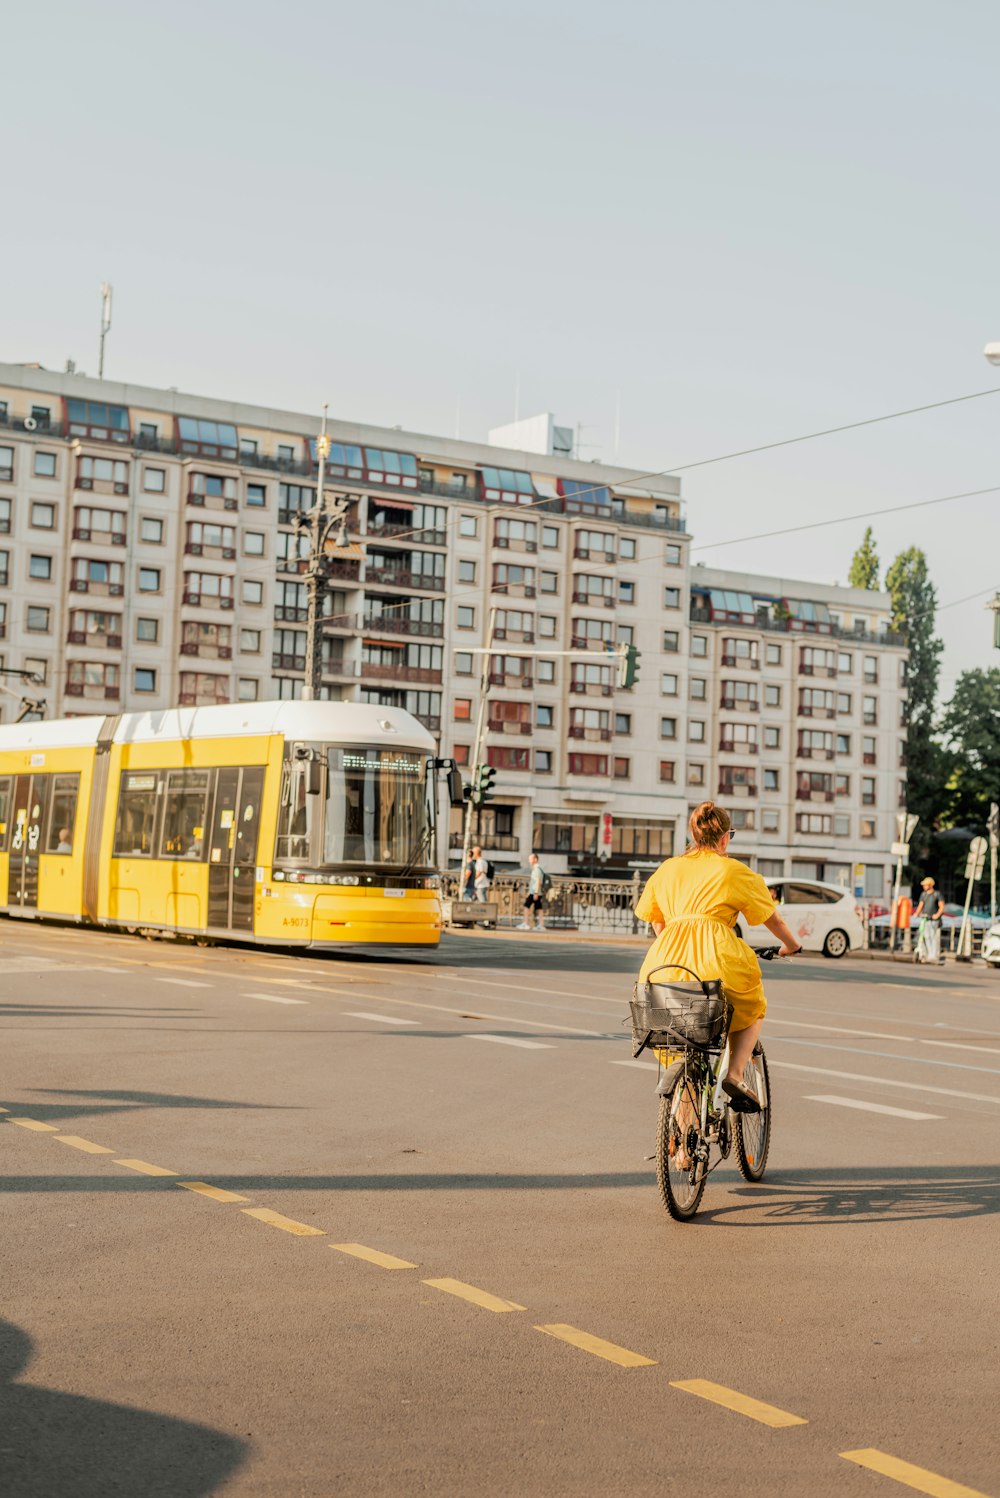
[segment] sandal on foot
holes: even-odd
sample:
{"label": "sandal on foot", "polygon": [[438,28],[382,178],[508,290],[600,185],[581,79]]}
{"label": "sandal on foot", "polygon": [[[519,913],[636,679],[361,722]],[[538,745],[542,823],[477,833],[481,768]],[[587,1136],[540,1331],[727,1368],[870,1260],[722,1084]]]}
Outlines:
{"label": "sandal on foot", "polygon": [[734,1111],[750,1113],[760,1112],[760,1105],[755,1095],[727,1076],[721,1083],[722,1090],[727,1096]]}

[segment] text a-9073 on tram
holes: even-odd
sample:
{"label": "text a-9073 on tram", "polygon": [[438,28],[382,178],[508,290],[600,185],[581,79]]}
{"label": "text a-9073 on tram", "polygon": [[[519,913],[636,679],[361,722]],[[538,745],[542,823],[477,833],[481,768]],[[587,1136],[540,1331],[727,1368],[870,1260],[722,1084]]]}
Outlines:
{"label": "text a-9073 on tram", "polygon": [[[324,702],[266,702],[36,722],[0,727],[0,906],[11,916],[328,950],[350,945],[437,945],[443,919],[435,848],[440,781],[451,762],[436,759],[432,735],[408,712],[379,705]],[[447,783],[452,800],[462,795],[453,767]]]}

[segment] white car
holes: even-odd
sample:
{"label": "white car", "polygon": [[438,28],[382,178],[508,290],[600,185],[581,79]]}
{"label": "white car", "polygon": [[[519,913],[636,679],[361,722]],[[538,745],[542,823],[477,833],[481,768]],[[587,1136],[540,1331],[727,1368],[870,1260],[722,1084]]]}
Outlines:
{"label": "white car", "polygon": [[982,955],[987,965],[992,968],[1000,967],[1000,924],[992,924],[984,934],[982,946]]}
{"label": "white car", "polygon": [[[830,958],[839,958],[863,945],[864,937],[861,913],[849,891],[838,885],[796,879],[768,880],[768,886],[777,901],[779,912],[806,951],[819,952]],[[736,924],[740,934],[755,948],[774,945],[775,939],[764,925],[748,927],[742,915]]]}

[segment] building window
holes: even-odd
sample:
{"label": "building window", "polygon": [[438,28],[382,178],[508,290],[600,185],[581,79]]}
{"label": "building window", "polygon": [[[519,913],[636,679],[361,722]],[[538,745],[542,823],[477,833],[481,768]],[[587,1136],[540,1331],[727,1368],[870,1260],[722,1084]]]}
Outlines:
{"label": "building window", "polygon": [[630,758],[617,756],[613,758],[613,779],[628,779],[630,776]]}
{"label": "building window", "polygon": [[259,653],[261,648],[261,633],[260,629],[241,628],[239,639],[239,648],[242,653],[251,654]]}
{"label": "building window", "polygon": [[669,653],[676,653],[679,649],[679,632],[672,630],[665,630],[663,634],[662,647],[664,652]]}
{"label": "building window", "polygon": [[241,459],[255,460],[258,456],[259,440],[243,436],[239,437],[239,453]]}
{"label": "building window", "polygon": [[237,700],[242,702],[257,701],[259,696],[259,683],[256,679],[248,678],[238,678],[237,685]]}
{"label": "building window", "polygon": [[161,581],[161,573],[159,569],[153,568],[139,568],[139,591],[147,593],[160,591]]}
{"label": "building window", "polygon": [[263,533],[248,531],[243,533],[243,550],[245,556],[265,556],[265,537]]}
{"label": "building window", "polygon": [[295,461],[295,450],[293,445],[289,444],[278,444],[277,449],[277,456],[279,463],[290,464]]}
{"label": "building window", "polygon": [[661,717],[660,722],[660,737],[664,739],[672,740],[677,738],[677,722],[676,718],[670,717]]}
{"label": "building window", "polygon": [[877,700],[874,696],[866,696],[862,698],[863,717],[863,721],[866,726],[876,726],[878,721]]}
{"label": "building window", "polygon": [[634,538],[628,537],[621,537],[619,541],[619,556],[621,560],[634,560],[636,556],[636,543]]}
{"label": "building window", "polygon": [[879,677],[878,664],[878,658],[874,656],[870,656],[866,655],[863,660],[864,674],[864,680],[866,684],[877,685]]}
{"label": "building window", "polygon": [[39,430],[48,430],[51,425],[51,408],[33,404],[31,408],[31,417]]}
{"label": "building window", "polygon": [[557,619],[553,616],[546,616],[542,615],[539,619],[539,633],[540,637],[549,638],[555,638],[557,631]]}
{"label": "building window", "polygon": [[499,746],[489,746],[487,750],[487,763],[499,769],[505,770],[530,771],[530,750],[526,747],[511,748]]}
{"label": "building window", "polygon": [[50,608],[38,606],[28,606],[26,617],[26,628],[29,632],[48,633],[50,628]]}
{"label": "building window", "polygon": [[165,470],[154,468],[145,468],[143,475],[143,488],[145,492],[154,493],[163,493],[165,489]]}
{"label": "building window", "polygon": [[667,543],[665,550],[665,563],[669,566],[680,566],[682,562],[682,549],[680,545],[675,543]]}
{"label": "building window", "polygon": [[862,760],[865,765],[876,765],[876,739],[873,737],[862,737]]}
{"label": "building window", "polygon": [[689,695],[692,700],[707,700],[707,681],[703,678],[691,677],[689,683]]}
{"label": "building window", "polygon": [[458,532],[460,537],[469,538],[476,538],[478,534],[478,518],[470,515],[461,515],[459,522],[459,528]]}
{"label": "building window", "polygon": [[553,683],[555,680],[555,665],[554,661],[548,660],[538,660],[537,665],[537,678],[540,683]]}
{"label": "building window", "polygon": [[688,739],[692,742],[704,742],[706,735],[705,731],[706,725],[704,721],[698,720],[690,720],[688,726]]}
{"label": "building window", "polygon": [[634,630],[633,626],[627,625],[618,625],[617,630],[617,642],[620,644],[630,644],[634,643]]}
{"label": "building window", "polygon": [[703,764],[693,763],[688,765],[687,774],[687,784],[690,786],[704,786],[705,782],[705,767]]}
{"label": "building window", "polygon": [[770,684],[766,684],[764,688],[764,705],[770,707],[780,707],[782,699],[782,690],[780,686]]}
{"label": "building window", "polygon": [[691,655],[697,657],[707,657],[708,653],[708,637],[697,635],[692,635],[691,640]]}
{"label": "building window", "polygon": [[456,698],[453,705],[453,718],[457,721],[470,721],[472,714],[472,704],[471,699]]}
{"label": "building window", "polygon": [[159,633],[159,621],[155,618],[139,617],[136,624],[136,641],[154,643],[158,641]]}
{"label": "building window", "polygon": [[680,608],[681,604],[680,597],[680,589],[675,587],[668,587],[664,589],[663,602],[664,608],[673,609]]}
{"label": "building window", "polygon": [[776,769],[765,768],[763,772],[763,787],[765,791],[778,791],[780,787],[779,784],[779,771]]}
{"label": "building window", "polygon": [[765,749],[778,749],[781,745],[781,728],[773,726],[765,726],[763,730],[763,742]]}
{"label": "building window", "polygon": [[458,581],[464,583],[474,583],[476,579],[476,562],[472,560],[460,560],[458,564]]}
{"label": "building window", "polygon": [[850,837],[850,816],[843,814],[834,815],[834,835],[840,837]]}
{"label": "building window", "polygon": [[457,627],[461,629],[471,629],[475,627],[475,608],[468,606],[459,606],[457,610]]}
{"label": "building window", "polygon": [[540,592],[547,594],[558,594],[558,574],[553,571],[542,570],[539,575]]}
{"label": "building window", "polygon": [[134,674],[134,690],[138,692],[149,693],[156,691],[156,673],[155,669],[143,667],[137,667]]}
{"label": "building window", "polygon": [[266,507],[266,485],[258,483],[248,483],[246,487],[246,503],[248,507]]}
{"label": "building window", "polygon": [[539,773],[551,773],[553,765],[553,758],[552,751],[547,750],[535,749],[535,770]]}
{"label": "building window", "polygon": [[630,713],[615,713],[615,734],[630,735],[632,730],[632,721]]}
{"label": "building window", "polygon": [[860,838],[866,840],[876,838],[876,823],[875,818],[867,816],[860,817]]}
{"label": "building window", "polygon": [[6,446],[0,446],[0,480],[9,481],[13,479],[13,465],[14,451],[12,447]]}
{"label": "building window", "polygon": [[552,728],[554,725],[554,708],[550,705],[536,705],[536,726],[539,728]]}
{"label": "building window", "polygon": [[678,691],[678,678],[676,674],[668,673],[661,673],[661,695],[670,696],[676,696]]}
{"label": "building window", "polygon": [[662,783],[669,783],[671,784],[675,782],[675,761],[659,761],[659,781]]}
{"label": "building window", "polygon": [[31,504],[31,527],[42,529],[55,529],[55,508],[52,504],[36,501]]}
{"label": "building window", "polygon": [[569,753],[568,758],[568,774],[577,775],[606,777],[608,773],[608,756],[594,753]]}
{"label": "building window", "polygon": [[454,659],[454,669],[456,675],[472,675],[474,668],[473,657],[471,653],[465,652],[456,652]]}
{"label": "building window", "polygon": [[780,665],[782,660],[782,647],[781,645],[768,642],[765,651],[765,663],[769,665]]}
{"label": "building window", "polygon": [[242,585],[242,598],[244,603],[250,605],[258,605],[263,603],[263,585],[262,581],[245,579]]}
{"label": "building window", "polygon": [[853,660],[851,654],[847,652],[839,652],[837,659],[837,668],[838,674],[851,674],[853,667]]}
{"label": "building window", "polygon": [[560,533],[558,527],[553,526],[543,525],[541,529],[541,543],[543,548],[548,549],[557,549],[560,544]]}
{"label": "building window", "polygon": [[153,517],[142,517],[140,525],[140,537],[142,541],[154,544],[163,544],[163,520]]}
{"label": "building window", "polygon": [[56,477],[56,454],[47,452],[36,452],[34,456],[34,476],[39,477]]}
{"label": "building window", "polygon": [[619,602],[623,604],[634,604],[636,600],[636,586],[634,582],[620,579],[618,586],[618,594]]}
{"label": "building window", "polygon": [[36,580],[51,580],[52,574],[52,559],[48,556],[36,554],[31,554],[29,558],[29,578]]}
{"label": "building window", "polygon": [[49,662],[45,659],[24,657],[23,662],[23,670],[31,675],[38,684],[46,684],[48,680],[48,674]]}
{"label": "building window", "polygon": [[778,833],[780,830],[780,813],[774,809],[764,809],[762,812],[762,831],[766,833]]}

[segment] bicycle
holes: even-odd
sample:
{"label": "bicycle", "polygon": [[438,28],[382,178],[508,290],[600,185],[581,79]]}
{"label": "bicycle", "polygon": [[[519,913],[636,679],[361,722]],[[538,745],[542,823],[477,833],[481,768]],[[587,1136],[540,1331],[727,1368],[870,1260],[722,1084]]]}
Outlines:
{"label": "bicycle", "polygon": [[[741,1080],[759,1101],[759,1112],[736,1112],[720,1089],[728,1058],[728,1029],[732,1012],[718,981],[705,982],[692,973],[697,983],[647,984],[643,1001],[636,992],[632,1002],[634,1053],[636,1057],[649,1045],[665,1068],[657,1089],[660,1099],[657,1125],[656,1162],[657,1182],[664,1208],[675,1221],[689,1221],[699,1209],[708,1175],[735,1150],[738,1169],[747,1182],[759,1182],[765,1173],[771,1137],[772,1100],[765,1051],[758,1040]],[[758,958],[769,960],[778,954],[778,946],[755,951]],[[714,1166],[709,1163],[713,1143],[720,1154]]]}

